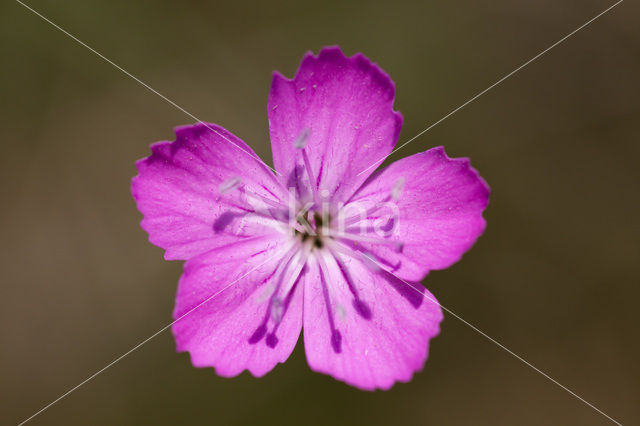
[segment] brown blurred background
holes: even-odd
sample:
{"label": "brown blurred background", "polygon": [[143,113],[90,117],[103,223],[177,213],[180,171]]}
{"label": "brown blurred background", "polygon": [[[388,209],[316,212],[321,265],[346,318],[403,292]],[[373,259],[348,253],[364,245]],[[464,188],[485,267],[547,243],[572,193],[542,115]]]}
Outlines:
{"label": "brown blurred background", "polygon": [[[639,6],[627,1],[394,155],[395,159],[442,144],[451,156],[468,156],[493,188],[486,233],[460,263],[446,271],[432,273],[424,282],[443,304],[624,424],[639,424],[640,379],[638,317],[640,240],[639,93],[640,59]],[[0,424],[18,423],[171,321],[173,299],[182,264],[162,260],[162,251],[148,243],[128,187],[136,159],[147,155],[150,142],[172,138],[172,127],[194,121],[16,3],[9,0],[0,5],[2,154],[0,161],[1,221],[0,286]],[[217,122],[239,135],[271,164],[266,112],[271,70],[278,69],[291,77],[305,51],[339,43],[348,54],[362,51],[388,71],[397,84],[396,106],[404,115],[403,142],[612,4],[614,1],[527,1],[337,2],[75,1],[29,0],[28,4],[203,120]],[[364,393],[309,370],[300,344],[288,362],[259,381],[246,374],[232,380],[216,377],[211,369],[191,368],[187,354],[175,354],[171,332],[165,332],[33,420],[33,425],[260,424],[605,425],[605,418],[448,314],[423,372],[387,392]]]}

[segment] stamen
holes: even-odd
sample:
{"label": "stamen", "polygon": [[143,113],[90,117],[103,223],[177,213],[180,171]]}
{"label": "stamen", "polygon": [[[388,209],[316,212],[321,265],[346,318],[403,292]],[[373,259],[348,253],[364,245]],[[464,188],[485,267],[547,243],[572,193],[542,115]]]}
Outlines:
{"label": "stamen", "polygon": [[284,207],[276,201],[270,199],[247,189],[239,177],[234,177],[227,180],[219,185],[219,191],[223,194],[227,194],[232,192],[238,190],[249,198],[256,200],[277,209],[281,209]]}
{"label": "stamen", "polygon": [[281,204],[275,201],[269,199],[263,196],[252,191],[246,189],[246,186],[242,186],[239,190],[249,198],[253,198],[253,199],[264,203],[270,206],[271,207],[278,209],[282,209],[283,207]]}
{"label": "stamen", "polygon": [[[229,205],[229,209],[221,214],[214,222],[212,226],[216,233],[222,232],[234,222],[241,221],[241,227],[234,225],[233,232],[237,232],[250,226],[255,225],[269,227],[281,234],[287,234],[291,229],[288,217],[282,208],[278,209],[268,207],[263,209],[254,208],[253,206],[244,206],[239,202],[243,200],[228,200]],[[302,231],[302,227],[296,226],[298,230]]]}
{"label": "stamen", "polygon": [[348,246],[343,242],[334,240],[329,242],[332,248],[341,253],[360,261],[366,267],[373,272],[378,272],[381,270],[379,265],[384,265],[392,270],[396,270],[400,267],[401,263],[400,261],[394,264],[387,260],[371,252],[367,251],[356,242],[353,242],[353,246]]}
{"label": "stamen", "polygon": [[266,234],[288,235],[289,231],[288,221],[284,220],[280,220],[266,213],[258,211],[254,211],[246,214],[238,225],[238,227],[233,230],[234,234],[240,236],[244,235],[249,236],[258,229]]}
{"label": "stamen", "polygon": [[329,271],[321,253],[315,252],[317,253],[316,258],[318,260],[320,277],[322,285],[323,295],[325,302],[329,324],[332,333],[331,336],[331,344],[335,353],[341,353],[341,345],[342,337],[340,332],[336,328],[331,306],[331,301],[328,286]]}
{"label": "stamen", "polygon": [[337,232],[333,233],[329,233],[329,235],[335,238],[359,242],[375,244],[389,245],[393,247],[397,252],[401,252],[403,248],[404,243],[388,239],[367,236],[363,235],[346,233]]}
{"label": "stamen", "polygon": [[311,244],[304,244],[301,250],[297,252],[291,262],[295,266],[290,275],[288,280],[284,286],[284,290],[285,294],[292,288],[306,263],[312,248]]}
{"label": "stamen", "polygon": [[355,227],[349,227],[345,229],[346,233],[354,234],[358,234],[365,233],[363,234],[376,233],[382,230],[385,234],[389,234],[392,229],[394,229],[395,223],[396,223],[395,218],[391,217],[386,220],[386,222],[381,226],[379,221],[373,225],[362,226],[365,224]]}
{"label": "stamen", "polygon": [[306,128],[302,130],[302,131],[298,137],[294,142],[294,147],[297,149],[304,149],[306,146],[308,137],[310,133],[310,129]]}
{"label": "stamen", "polygon": [[274,318],[275,323],[271,332],[267,336],[266,343],[269,347],[273,348],[277,345],[278,341],[276,334],[279,327],[281,323],[282,318],[286,313],[291,302],[292,298],[302,274],[300,274],[296,279],[292,287],[287,294],[282,307],[282,311],[277,322]]}
{"label": "stamen", "polygon": [[281,321],[283,312],[283,304],[282,299],[276,296],[271,302],[270,307],[271,312],[270,310],[271,317],[275,323],[279,323]]}
{"label": "stamen", "polygon": [[368,269],[373,272],[379,272],[380,268],[378,264],[374,261],[374,257],[373,257],[368,253],[364,251],[354,250],[338,242],[332,240],[328,240],[327,245],[332,249],[340,253],[344,254],[361,262]]}
{"label": "stamen", "polygon": [[242,180],[238,177],[234,177],[227,180],[219,185],[219,189],[220,193],[225,194],[234,191],[239,188],[242,184]]}
{"label": "stamen", "polygon": [[303,161],[304,159],[305,166],[310,183],[312,190],[314,194],[314,199],[317,198],[317,182],[316,178],[313,173],[308,155],[307,154],[306,149],[302,149]]}
{"label": "stamen", "polygon": [[[288,259],[286,264],[282,270],[279,282],[269,303],[264,323],[266,325],[269,315],[274,323],[273,329],[266,337],[266,345],[273,348],[277,345],[278,341],[276,333],[284,315],[285,315],[296,287],[302,275],[302,270],[306,263],[309,251],[305,244],[301,252],[298,244],[296,253]],[[288,269],[293,263],[294,269],[288,274]],[[283,284],[283,280],[288,276],[288,281]],[[280,295],[284,294],[284,302]]]}
{"label": "stamen", "polygon": [[305,167],[311,188],[314,201],[316,204],[319,200],[318,195],[317,180],[313,172],[310,162],[309,158],[306,151],[307,140],[310,133],[310,129],[304,128],[294,143],[294,147],[301,150]]}
{"label": "stamen", "polygon": [[346,316],[347,314],[345,309],[343,305],[339,304],[337,304],[336,309],[336,313],[339,319],[343,322],[346,320]]}
{"label": "stamen", "polygon": [[228,232],[240,236],[248,232],[247,236],[251,236],[251,227],[256,226],[271,228],[275,232],[279,234],[287,234],[290,232],[289,219],[273,209],[265,210],[257,210],[249,209],[236,203],[230,202],[229,209],[216,218],[212,225],[213,231],[216,233]]}
{"label": "stamen", "polygon": [[[295,287],[300,276],[299,274],[291,289],[285,293],[284,301],[279,295],[283,280],[287,274],[287,270],[291,264],[294,257],[300,250],[299,243],[294,239],[282,249],[285,254],[283,257],[284,261],[280,263],[274,272],[267,278],[270,279],[275,275],[279,276],[275,288],[267,289],[271,294],[263,320],[248,340],[250,344],[257,344],[266,334],[266,344],[273,349],[277,344],[278,340],[275,334],[280,323],[288,308]],[[274,321],[274,326],[272,332],[267,335],[268,327],[268,322],[270,318]],[[257,298],[257,302],[260,303],[269,297],[267,292]]]}
{"label": "stamen", "polygon": [[344,220],[344,226],[347,227],[362,221],[370,219],[372,215],[376,213],[381,209],[388,206],[389,200],[391,200],[391,195],[384,200],[384,201],[380,202],[373,206],[369,208],[365,212],[363,216],[358,214],[351,216]]}
{"label": "stamen", "polygon": [[[256,301],[259,303],[263,302],[268,296],[270,299],[266,313],[261,323],[252,334],[248,340],[250,344],[257,344],[266,334],[268,321],[272,313],[272,308],[273,300],[277,298],[277,293],[282,281],[282,278],[296,250],[297,250],[295,241],[292,241],[283,248],[285,262],[280,263],[276,269],[272,273],[265,281],[269,280],[274,276],[278,276],[278,282],[274,289],[273,285],[266,289],[265,293],[259,296]],[[282,312],[280,318],[282,317]]]}
{"label": "stamen", "polygon": [[301,210],[297,212],[295,216],[293,221],[293,225],[299,224],[303,226],[306,231],[309,235],[316,236],[316,232],[311,226],[305,216],[311,207],[313,207],[313,203],[308,202]]}
{"label": "stamen", "polygon": [[267,326],[265,321],[264,320],[252,334],[249,338],[248,341],[252,345],[257,343],[263,338],[267,331]]}
{"label": "stamen", "polygon": [[333,350],[337,353],[341,353],[341,345],[342,337],[340,331],[336,329],[333,329],[332,333],[331,342]]}
{"label": "stamen", "polygon": [[[364,215],[355,215],[347,218],[344,222],[345,228],[351,225],[359,222],[363,220],[367,220],[371,215],[375,213],[382,208],[388,206],[389,201],[397,201],[400,197],[403,191],[405,184],[405,177],[401,177],[396,180],[388,196],[380,202],[366,210]],[[345,207],[349,206],[347,204]]]}
{"label": "stamen", "polygon": [[402,193],[403,189],[404,189],[405,181],[404,177],[400,177],[400,178],[396,180],[390,194],[391,198],[393,201],[397,201]]}
{"label": "stamen", "polygon": [[365,302],[359,297],[359,293],[351,277],[348,269],[342,260],[334,250],[332,246],[338,244],[332,244],[334,245],[328,247],[328,249],[331,253],[340,270],[342,275],[350,290],[354,297],[353,306],[357,313],[365,319],[369,321],[372,317],[371,310],[366,302]]}
{"label": "stamen", "polygon": [[278,280],[276,285],[269,285],[257,299],[256,301],[260,303],[271,297],[272,298],[277,291],[282,280],[286,267],[290,264],[291,260],[299,248],[300,243],[295,240],[289,240],[281,250],[283,254],[282,259],[274,271],[269,277],[278,276]]}

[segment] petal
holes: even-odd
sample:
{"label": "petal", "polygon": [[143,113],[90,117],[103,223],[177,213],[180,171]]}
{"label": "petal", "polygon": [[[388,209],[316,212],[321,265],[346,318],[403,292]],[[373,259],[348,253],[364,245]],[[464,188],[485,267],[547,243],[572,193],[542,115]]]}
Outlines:
{"label": "petal", "polygon": [[260,159],[243,141],[224,129],[213,124],[200,123],[177,128],[175,142],[159,142],[151,146],[152,155],[137,162],[138,174],[132,181],[132,193],[139,209],[144,215],[141,225],[149,234],[150,242],[167,250],[164,257],[169,260],[190,258],[238,239],[238,232],[225,232],[231,221],[247,212],[238,209],[238,205],[243,205],[237,194],[222,195],[219,188],[223,182],[240,177],[244,185],[255,193],[275,200],[284,199],[282,187]]}
{"label": "petal", "polygon": [[178,351],[190,351],[192,364],[197,367],[214,367],[218,375],[231,378],[246,369],[258,378],[270,371],[277,363],[285,361],[291,353],[299,336],[302,324],[302,290],[294,288],[291,299],[277,329],[275,342],[266,338],[263,325],[273,330],[273,320],[265,321],[269,306],[269,294],[276,278],[275,271],[283,255],[284,243],[266,237],[257,237],[214,250],[186,262],[184,273],[180,280],[174,313],[175,322],[172,327]]}
{"label": "petal", "polygon": [[[354,296],[337,263],[329,257],[326,266],[328,270],[327,279],[331,310],[331,314],[327,310],[323,292],[323,284],[317,262],[311,262],[305,278],[304,307],[304,341],[307,360],[312,370],[327,374],[356,387],[367,390],[390,388],[397,381],[408,382],[415,372],[422,369],[427,357],[429,340],[439,334],[439,324],[443,317],[440,307],[434,297],[419,284],[410,285],[383,271],[373,272],[354,260],[344,259],[344,266],[358,296]],[[339,335],[334,332],[329,316],[333,315],[333,326]]]}
{"label": "petal", "polygon": [[308,132],[306,148],[310,159],[311,167],[319,182],[318,188],[330,191],[336,201],[346,201],[374,169],[358,174],[389,154],[396,142],[402,125],[402,116],[393,110],[394,84],[387,74],[360,53],[347,59],[338,47],[323,48],[316,57],[310,52],[304,57],[294,78],[290,80],[274,72],[268,104],[268,110],[272,148],[275,167],[289,187],[299,179],[305,177],[300,151],[294,147],[294,141],[304,132]]}
{"label": "petal", "polygon": [[490,188],[465,158],[452,159],[447,156],[442,146],[425,151],[398,161],[372,176],[350,201],[366,206],[384,202],[398,182],[404,182],[404,188],[395,204],[397,217],[390,237],[404,244],[401,253],[386,245],[363,243],[363,247],[395,267],[394,273],[407,280],[420,281],[430,270],[446,268],[458,261],[484,231],[486,224],[482,214],[489,201]]}

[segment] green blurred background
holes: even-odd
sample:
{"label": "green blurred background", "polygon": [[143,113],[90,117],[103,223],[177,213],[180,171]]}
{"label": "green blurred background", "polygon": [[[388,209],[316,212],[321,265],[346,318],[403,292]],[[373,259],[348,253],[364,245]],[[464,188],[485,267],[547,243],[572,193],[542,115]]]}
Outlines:
{"label": "green blurred background", "polygon": [[[640,55],[639,6],[629,0],[395,154],[395,159],[442,144],[451,156],[468,156],[493,188],[486,233],[460,263],[446,271],[434,272],[424,282],[442,303],[622,423],[637,424],[640,418],[639,318],[640,198],[639,135]],[[170,322],[180,263],[163,261],[161,250],[149,244],[128,188],[136,159],[148,155],[149,143],[173,138],[172,127],[194,121],[12,0],[0,5],[2,154],[0,158],[1,223],[0,286],[0,424],[16,424]],[[388,71],[397,84],[396,106],[406,117],[401,142],[408,139],[612,4],[607,1],[507,1],[359,2],[54,1],[29,0],[28,4],[198,117],[221,124],[244,139],[271,164],[265,105],[273,69],[292,76],[304,52],[339,43],[348,55],[360,50]],[[234,379],[217,378],[211,369],[191,368],[187,354],[176,354],[170,331],[162,334],[33,420],[33,425],[248,424],[595,425],[608,423],[605,418],[450,315],[446,315],[441,335],[433,341],[427,367],[411,381],[386,392],[362,392],[309,370],[300,344],[289,361],[260,380],[244,374]]]}

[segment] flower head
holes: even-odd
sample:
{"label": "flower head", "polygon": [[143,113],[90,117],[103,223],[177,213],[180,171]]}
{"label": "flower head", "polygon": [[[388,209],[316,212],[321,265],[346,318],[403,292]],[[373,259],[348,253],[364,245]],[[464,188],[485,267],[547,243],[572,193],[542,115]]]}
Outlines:
{"label": "flower head", "polygon": [[407,381],[422,368],[427,357],[429,340],[438,334],[443,312],[433,296],[419,283],[431,270],[445,268],[456,262],[484,230],[483,211],[488,202],[489,188],[465,159],[449,159],[441,146],[406,158],[374,173],[370,166],[391,153],[401,129],[402,116],[393,110],[394,85],[387,74],[361,54],[346,58],[338,47],[323,48],[318,55],[306,54],[293,80],[274,72],[268,103],[269,127],[276,175],[270,170],[244,142],[218,125],[202,123],[176,128],[176,141],[154,143],[151,156],[137,162],[139,173],[132,182],[132,193],[144,218],[141,223],[152,243],[164,248],[166,260],[186,260],[177,295],[172,329],[179,351],[189,351],[194,366],[213,366],[219,375],[230,377],[247,370],[260,377],[289,357],[303,328],[306,357],[311,368],[363,389],[387,389],[397,381]]}

